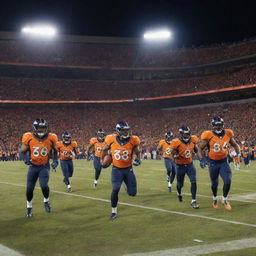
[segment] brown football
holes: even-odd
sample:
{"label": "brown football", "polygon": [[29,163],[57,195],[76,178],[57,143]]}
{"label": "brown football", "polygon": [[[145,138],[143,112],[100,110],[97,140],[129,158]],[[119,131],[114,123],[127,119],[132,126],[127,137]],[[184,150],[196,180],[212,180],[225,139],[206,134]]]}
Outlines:
{"label": "brown football", "polygon": [[106,155],[103,159],[101,163],[103,168],[106,168],[110,166],[112,162],[112,156],[110,155]]}

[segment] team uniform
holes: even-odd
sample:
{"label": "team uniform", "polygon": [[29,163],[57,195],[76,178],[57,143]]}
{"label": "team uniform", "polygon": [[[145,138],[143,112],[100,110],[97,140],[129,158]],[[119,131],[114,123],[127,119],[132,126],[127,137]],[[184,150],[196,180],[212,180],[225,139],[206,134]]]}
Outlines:
{"label": "team uniform", "polygon": [[[177,185],[178,197],[181,202],[182,200],[181,190],[184,184],[184,180],[186,173],[189,178],[191,183],[191,188],[192,200],[191,204],[195,202],[196,202],[196,193],[197,189],[196,180],[196,171],[195,166],[194,166],[192,157],[194,152],[195,152],[195,145],[198,143],[199,139],[195,136],[192,135],[190,139],[187,141],[185,141],[181,139],[176,139],[172,140],[170,147],[171,149],[176,150],[178,155],[175,160],[176,164],[176,170]],[[199,208],[199,206],[197,207],[193,207],[195,208]]]}
{"label": "team uniform", "polygon": [[30,210],[32,213],[32,203],[33,193],[36,183],[39,177],[40,186],[42,190],[44,197],[45,208],[47,212],[50,212],[51,210],[49,203],[49,189],[48,185],[50,165],[49,164],[49,158],[52,153],[52,149],[55,145],[58,139],[56,135],[52,133],[48,133],[42,138],[37,138],[33,133],[29,132],[22,135],[22,143],[29,148],[30,159],[29,167],[27,175],[27,188],[26,192],[27,198],[28,217],[32,217],[32,214],[28,214]]}
{"label": "team uniform", "polygon": [[73,165],[73,161],[74,151],[75,153],[78,146],[78,145],[76,141],[72,141],[69,143],[68,144],[63,141],[59,141],[56,143],[56,147],[59,152],[59,156],[60,162],[61,167],[64,178],[63,181],[67,187],[67,191],[70,192],[72,192],[69,178],[73,176],[74,167]]}
{"label": "team uniform", "polygon": [[[214,198],[213,208],[217,208],[217,194],[218,180],[219,174],[223,180],[224,184],[223,191],[223,197],[226,201],[231,182],[232,172],[227,160],[228,152],[228,145],[230,141],[234,136],[233,130],[228,129],[224,129],[222,134],[218,135],[212,131],[204,131],[201,136],[201,140],[207,140],[209,149],[208,157],[209,161],[209,170],[210,176]],[[232,208],[227,205],[227,210],[230,210]]]}
{"label": "team uniform", "polygon": [[140,139],[136,136],[131,136],[124,140],[120,140],[119,136],[115,134],[111,134],[113,135],[109,135],[105,138],[105,142],[110,148],[112,159],[112,174],[111,178],[112,184],[112,188],[111,201],[112,209],[115,209],[117,207],[118,199],[118,195],[122,182],[126,184],[128,196],[135,196],[137,192],[137,184],[135,175],[132,167],[133,161],[133,148],[140,145]]}
{"label": "team uniform", "polygon": [[164,162],[167,173],[168,190],[171,192],[171,187],[173,182],[175,178],[176,172],[176,167],[175,162],[172,161],[171,154],[171,146],[170,148],[171,142],[167,142],[164,138],[162,141],[161,139],[158,145],[158,149],[160,149],[164,152],[163,153]]}
{"label": "team uniform", "polygon": [[245,146],[244,146],[241,151],[241,152],[245,166],[248,168],[250,165],[250,152],[249,147]]}
{"label": "team uniform", "polygon": [[103,147],[106,145],[105,141],[100,141],[98,138],[94,137],[90,139],[90,144],[93,148],[94,154],[93,163],[95,171],[95,175],[94,186],[95,188],[97,185],[97,181],[99,178],[101,173],[102,167],[100,160],[101,160],[102,152]]}

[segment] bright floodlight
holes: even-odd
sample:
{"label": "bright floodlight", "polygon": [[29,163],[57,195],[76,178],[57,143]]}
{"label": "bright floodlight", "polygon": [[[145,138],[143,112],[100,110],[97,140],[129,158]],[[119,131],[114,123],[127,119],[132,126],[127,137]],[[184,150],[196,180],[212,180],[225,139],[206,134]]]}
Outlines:
{"label": "bright floodlight", "polygon": [[170,39],[171,35],[171,32],[168,30],[156,30],[154,31],[149,31],[145,33],[144,34],[144,39],[149,40],[163,40]]}
{"label": "bright floodlight", "polygon": [[36,25],[32,26],[27,26],[22,28],[22,33],[30,35],[36,35],[40,36],[51,37],[56,35],[56,29],[54,27],[47,25]]}

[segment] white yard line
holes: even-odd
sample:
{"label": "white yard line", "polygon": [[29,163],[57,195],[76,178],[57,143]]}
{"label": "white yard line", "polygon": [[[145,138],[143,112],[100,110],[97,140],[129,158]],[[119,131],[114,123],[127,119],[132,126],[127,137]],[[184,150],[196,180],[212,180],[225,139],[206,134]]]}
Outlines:
{"label": "white yard line", "polygon": [[24,255],[20,253],[7,247],[2,245],[1,243],[0,245],[0,256],[22,256]]}
{"label": "white yard line", "polygon": [[127,254],[123,256],[191,256],[204,255],[212,253],[224,252],[228,251],[239,250],[249,248],[255,248],[256,246],[256,238],[251,238],[247,239],[235,240],[221,243],[217,243],[202,245],[180,248],[165,250],[155,251],[153,252],[143,253]]}
{"label": "white yard line", "polygon": [[[133,207],[150,210],[161,212],[169,213],[177,215],[185,216],[189,217],[196,218],[204,219],[214,221],[221,222],[238,225],[246,226],[256,228],[256,224],[247,223],[243,222],[227,220],[219,218],[210,217],[197,214],[192,214],[181,212],[168,210],[160,208],[144,206],[142,205],[126,203],[122,202],[118,202],[118,204]],[[52,192],[69,196],[85,198],[87,199],[105,202],[110,203],[110,200],[88,196],[72,193],[63,192],[61,191],[51,190],[51,192]],[[5,182],[0,182],[0,184],[3,184],[16,186],[21,187],[25,187],[25,185],[13,183]],[[36,188],[39,189],[41,188]]]}

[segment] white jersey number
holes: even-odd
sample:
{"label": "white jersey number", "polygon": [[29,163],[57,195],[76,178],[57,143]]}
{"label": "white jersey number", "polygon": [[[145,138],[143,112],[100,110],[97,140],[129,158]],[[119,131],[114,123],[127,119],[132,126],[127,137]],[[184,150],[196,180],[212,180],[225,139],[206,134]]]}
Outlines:
{"label": "white jersey number", "polygon": [[121,150],[115,150],[114,157],[116,160],[128,160],[129,158],[129,154],[128,150],[125,150],[121,152]]}
{"label": "white jersey number", "polygon": [[40,151],[40,147],[33,147],[33,150],[32,155],[36,157],[41,156],[46,157],[48,154],[48,149],[45,147],[41,148],[41,149]]}

